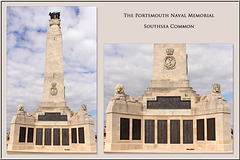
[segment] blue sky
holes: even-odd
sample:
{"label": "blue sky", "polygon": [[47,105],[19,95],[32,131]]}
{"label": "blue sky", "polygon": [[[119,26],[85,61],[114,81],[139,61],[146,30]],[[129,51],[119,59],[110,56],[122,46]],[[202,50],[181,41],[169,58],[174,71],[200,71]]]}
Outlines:
{"label": "blue sky", "polygon": [[60,11],[61,25],[61,29],[63,36],[64,72],[65,94],[67,105],[74,112],[81,110],[81,104],[86,104],[89,112],[93,116],[96,125],[96,75],[96,53],[96,7],[18,7],[10,6],[12,7],[7,7],[7,129],[10,130],[10,122],[13,116],[17,111],[18,104],[23,104],[26,111],[32,113],[40,106],[42,100],[44,71],[46,40],[47,32],[49,28],[49,12],[55,11]]}
{"label": "blue sky", "polygon": [[[104,108],[106,109],[110,99],[114,96],[114,89],[116,84],[123,84],[125,87],[125,93],[133,96],[137,99],[150,85],[150,81],[153,75],[153,44],[105,44],[104,47]],[[221,92],[223,97],[229,102],[232,111],[233,113],[233,44],[187,44],[186,51],[188,55],[188,78],[190,82],[190,86],[201,96],[206,95],[211,93],[211,87],[213,83],[217,83],[221,84]]]}

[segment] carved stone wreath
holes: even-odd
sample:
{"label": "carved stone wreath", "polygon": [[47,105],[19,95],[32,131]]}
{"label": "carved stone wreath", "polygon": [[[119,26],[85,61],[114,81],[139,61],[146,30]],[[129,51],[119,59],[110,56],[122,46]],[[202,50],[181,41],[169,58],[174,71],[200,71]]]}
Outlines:
{"label": "carved stone wreath", "polygon": [[57,95],[58,91],[56,87],[57,83],[52,83],[52,86],[50,90],[51,95],[53,96]]}
{"label": "carved stone wreath", "polygon": [[166,69],[171,70],[176,68],[176,59],[172,56],[166,56],[165,59],[165,64],[164,65]]}

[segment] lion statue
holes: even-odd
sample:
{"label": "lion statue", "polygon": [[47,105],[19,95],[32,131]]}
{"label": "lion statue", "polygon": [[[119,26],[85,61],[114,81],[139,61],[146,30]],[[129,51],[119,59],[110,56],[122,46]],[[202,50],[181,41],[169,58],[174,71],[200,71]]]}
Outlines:
{"label": "lion statue", "polygon": [[83,104],[81,106],[81,111],[87,111],[87,105]]}
{"label": "lion statue", "polygon": [[115,95],[124,94],[124,85],[120,84],[117,84],[115,87]]}
{"label": "lion statue", "polygon": [[115,87],[115,94],[113,99],[116,100],[122,100],[130,102],[137,102],[137,100],[132,96],[128,96],[130,95],[125,94],[124,89],[124,85],[120,84],[117,84]]}
{"label": "lion statue", "polygon": [[212,93],[208,95],[203,95],[200,100],[201,101],[207,101],[218,100],[216,99],[220,100],[219,99],[223,101],[227,101],[222,97],[221,92],[221,85],[216,83],[214,84],[212,84]]}
{"label": "lion statue", "polygon": [[21,103],[19,106],[18,104],[18,112],[24,112],[24,107]]}
{"label": "lion statue", "polygon": [[217,84],[212,84],[212,93],[221,93],[221,85],[216,83]]}

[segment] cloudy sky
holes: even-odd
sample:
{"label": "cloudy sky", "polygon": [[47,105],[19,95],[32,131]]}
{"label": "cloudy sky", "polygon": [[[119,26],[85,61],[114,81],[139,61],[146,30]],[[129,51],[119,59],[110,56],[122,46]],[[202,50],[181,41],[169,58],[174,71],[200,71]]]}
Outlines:
{"label": "cloudy sky", "polygon": [[[133,96],[137,99],[150,85],[150,80],[152,79],[153,71],[153,44],[104,44],[104,108],[106,109],[110,99],[114,96],[115,86],[117,84],[123,84],[125,87],[125,93]],[[233,46],[230,44],[187,44],[188,64],[188,78],[190,81],[190,85],[198,94],[202,95],[206,95],[211,93],[211,86],[213,83],[217,83],[221,84],[222,95],[229,103],[232,109],[233,91]]]}
{"label": "cloudy sky", "polygon": [[64,75],[65,87],[65,94],[67,105],[72,111],[79,111],[81,104],[86,104],[89,112],[93,116],[96,125],[96,7],[11,7],[7,7],[7,129],[10,130],[10,122],[13,116],[17,111],[18,104],[23,104],[25,111],[32,113],[40,106],[42,100],[43,92],[44,69],[46,42],[46,38],[49,27],[49,12],[55,11],[55,10],[60,12],[61,24],[61,28],[63,36]]}

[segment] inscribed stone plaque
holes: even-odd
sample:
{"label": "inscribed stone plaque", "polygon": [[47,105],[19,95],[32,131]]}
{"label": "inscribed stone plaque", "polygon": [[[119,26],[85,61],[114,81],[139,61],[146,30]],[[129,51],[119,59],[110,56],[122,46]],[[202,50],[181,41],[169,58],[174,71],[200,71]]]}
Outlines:
{"label": "inscribed stone plaque", "polygon": [[45,115],[38,115],[38,121],[67,121],[67,115],[61,115],[61,113],[45,113]]}
{"label": "inscribed stone plaque", "polygon": [[60,129],[53,129],[53,145],[60,145]]}
{"label": "inscribed stone plaque", "polygon": [[36,131],[36,145],[42,145],[43,141],[43,129],[41,128],[37,128]]}
{"label": "inscribed stone plaque", "polygon": [[26,134],[26,127],[20,127],[19,140],[19,142],[25,142]]}
{"label": "inscribed stone plaque", "polygon": [[159,96],[158,95],[157,100],[148,100],[147,103],[147,109],[191,109],[191,101],[189,100],[181,100],[181,97],[179,96]]}
{"label": "inscribed stone plaque", "polygon": [[141,120],[139,119],[133,119],[132,123],[133,127],[132,134],[132,140],[141,140]]}
{"label": "inscribed stone plaque", "polygon": [[158,120],[157,122],[158,128],[158,132],[157,130],[158,136],[158,142],[156,143],[162,143],[166,144],[167,142],[167,120]]}
{"label": "inscribed stone plaque", "polygon": [[145,120],[145,143],[155,143],[155,121],[153,120]]}
{"label": "inscribed stone plaque", "polygon": [[45,136],[44,145],[51,145],[51,129],[45,129]]}
{"label": "inscribed stone plaque", "polygon": [[71,131],[72,139],[72,143],[77,143],[77,132],[76,128],[72,128]]}
{"label": "inscribed stone plaque", "polygon": [[204,136],[204,119],[198,119],[197,122],[197,140],[204,140],[205,139]]}
{"label": "inscribed stone plaque", "polygon": [[69,145],[69,129],[62,129],[62,145]]}
{"label": "inscribed stone plaque", "polygon": [[130,120],[127,118],[120,118],[120,140],[129,140],[129,126]]}
{"label": "inscribed stone plaque", "polygon": [[180,142],[180,120],[170,120],[170,143],[173,144],[179,144]]}
{"label": "inscribed stone plaque", "polygon": [[82,128],[78,128],[79,142],[80,143],[85,143],[85,141],[84,137],[85,139],[84,134],[84,127],[80,127]]}
{"label": "inscribed stone plaque", "polygon": [[215,140],[215,118],[209,118],[211,119],[207,119],[207,140]]}
{"label": "inscribed stone plaque", "polygon": [[189,143],[192,144],[193,142],[193,120],[183,120],[183,143],[186,144],[186,143],[189,144]]}
{"label": "inscribed stone plaque", "polygon": [[34,128],[28,128],[28,132],[27,141],[29,143],[33,143],[33,142]]}

